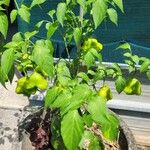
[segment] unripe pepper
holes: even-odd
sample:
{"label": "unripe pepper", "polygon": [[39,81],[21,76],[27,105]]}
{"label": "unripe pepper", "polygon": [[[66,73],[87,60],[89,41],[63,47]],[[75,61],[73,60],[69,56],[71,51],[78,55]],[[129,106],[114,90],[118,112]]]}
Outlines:
{"label": "unripe pepper", "polygon": [[84,42],[82,48],[84,51],[88,51],[93,48],[97,50],[99,52],[103,49],[103,45],[99,42],[96,40],[98,39],[90,38]]}
{"label": "unripe pepper", "polygon": [[129,95],[141,95],[141,84],[139,80],[135,78],[130,78],[132,79],[128,79],[126,85],[125,89],[124,90],[125,93]]}
{"label": "unripe pepper", "polygon": [[26,80],[26,77],[21,77],[23,78],[18,79],[16,90],[15,90],[17,94],[19,94],[23,93]]}
{"label": "unripe pepper", "polygon": [[112,98],[112,93],[109,87],[110,86],[105,85],[101,87],[98,92],[98,95],[106,99],[107,100],[111,100]]}
{"label": "unripe pepper", "polygon": [[35,71],[36,72],[33,72],[28,81],[28,85],[25,87],[28,89],[32,89],[30,88],[36,87],[40,89],[41,90],[46,90],[46,89],[48,86],[48,82],[42,75]]}

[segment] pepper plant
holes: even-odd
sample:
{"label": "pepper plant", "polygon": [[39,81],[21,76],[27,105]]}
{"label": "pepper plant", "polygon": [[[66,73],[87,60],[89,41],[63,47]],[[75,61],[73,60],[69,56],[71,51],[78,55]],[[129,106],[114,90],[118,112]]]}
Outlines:
{"label": "pepper plant", "polygon": [[[113,96],[110,88],[106,82],[106,78],[112,78],[115,82],[116,91],[120,94],[122,92],[132,95],[141,95],[141,82],[134,76],[136,72],[146,73],[150,80],[150,71],[149,67],[150,63],[150,59],[132,54],[130,45],[126,43],[119,45],[117,49],[124,49],[125,62],[128,66],[128,70],[131,75],[131,77],[126,78],[120,66],[116,63],[112,63],[112,65],[108,66],[103,63],[101,52],[104,49],[102,43],[91,36],[94,32],[101,24],[104,20],[108,20],[117,25],[118,16],[117,14],[117,10],[124,12],[122,0],[65,0],[58,4],[56,10],[51,10],[46,13],[50,16],[45,20],[41,20],[36,24],[34,29],[25,33],[17,32],[12,38],[11,42],[3,42],[1,45],[0,64],[0,82],[5,87],[5,82],[12,82],[15,71],[15,69],[22,73],[22,77],[17,80],[16,93],[28,96],[36,93],[36,91],[45,91],[44,104],[44,108],[54,110],[51,119],[51,137],[49,141],[54,149],[65,149],[69,150],[84,149],[94,150],[115,148],[119,148],[118,144],[119,132],[119,121],[115,114],[109,111],[106,105],[107,101],[112,99]],[[33,7],[37,7],[47,0],[32,0],[30,5],[26,5],[23,3],[19,7],[16,0],[13,1],[16,5],[16,9],[12,10],[10,14],[10,20],[12,24],[18,15],[26,22],[30,23],[30,11]],[[4,41],[7,37],[8,21],[6,13],[6,9],[9,4],[9,0],[0,0],[0,31]],[[53,46],[53,35],[58,31],[63,40],[67,57],[66,59],[60,58],[56,60],[53,56],[55,50]],[[32,40],[39,32],[44,25],[47,34],[47,38],[43,39]],[[73,60],[70,56],[69,46],[73,43],[76,47],[76,56]],[[96,86],[98,82],[100,83],[99,87]],[[141,67],[137,67],[140,63]]]}

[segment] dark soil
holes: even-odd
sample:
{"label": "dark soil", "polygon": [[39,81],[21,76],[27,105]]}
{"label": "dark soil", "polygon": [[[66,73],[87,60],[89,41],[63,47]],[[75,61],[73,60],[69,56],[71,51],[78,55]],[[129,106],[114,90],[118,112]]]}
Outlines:
{"label": "dark soil", "polygon": [[[20,134],[25,128],[26,133],[29,134],[29,137],[33,147],[37,150],[53,150],[53,148],[50,142],[51,134],[50,130],[51,126],[50,117],[51,119],[51,113],[48,109],[44,116],[43,113],[44,113],[43,108],[41,111],[36,113],[33,115],[29,115],[22,123],[19,128],[20,128]],[[20,138],[22,138],[21,136]],[[43,116],[45,117],[42,117]],[[51,149],[50,148],[51,146]]]}

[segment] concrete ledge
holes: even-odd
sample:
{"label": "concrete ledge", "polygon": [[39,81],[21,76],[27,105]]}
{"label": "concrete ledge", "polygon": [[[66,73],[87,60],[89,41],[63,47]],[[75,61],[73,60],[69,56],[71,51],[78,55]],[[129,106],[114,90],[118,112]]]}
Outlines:
{"label": "concrete ledge", "polygon": [[108,103],[107,103],[109,108],[117,109],[122,110],[126,110],[127,112],[127,110],[131,111],[135,111],[142,112],[150,113],[150,103],[144,103],[140,101],[141,102],[133,101],[122,100],[116,99],[112,99],[114,100],[108,101]]}

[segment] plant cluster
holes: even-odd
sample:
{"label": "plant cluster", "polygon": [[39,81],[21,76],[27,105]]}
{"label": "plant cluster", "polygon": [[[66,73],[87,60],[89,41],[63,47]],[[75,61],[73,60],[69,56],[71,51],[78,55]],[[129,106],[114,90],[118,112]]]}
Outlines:
{"label": "plant cluster", "polygon": [[[141,95],[141,82],[134,76],[136,72],[146,73],[150,80],[150,59],[132,54],[130,45],[127,42],[121,45],[116,49],[124,49],[125,62],[128,66],[129,73],[131,73],[131,77],[127,78],[125,77],[120,66],[116,63],[114,63],[110,66],[105,65],[102,61],[101,51],[104,49],[102,43],[95,38],[92,37],[93,32],[99,27],[104,20],[108,20],[117,25],[118,16],[117,11],[119,8],[123,13],[123,5],[122,0],[66,0],[58,4],[56,10],[51,10],[47,13],[49,17],[47,20],[41,20],[36,24],[34,29],[25,33],[18,32],[13,36],[11,41],[1,45],[0,66],[0,81],[4,87],[5,83],[9,81],[12,82],[15,71],[15,68],[22,73],[23,76],[17,81],[16,93],[29,96],[37,91],[41,91],[45,90],[46,94],[44,100],[44,105],[45,109],[50,109],[54,110],[51,120],[51,137],[50,142],[54,149],[66,149],[70,150],[83,149],[96,150],[104,149],[104,147],[111,146],[118,147],[119,127],[119,120],[113,113],[108,110],[106,104],[108,100],[112,99],[112,93],[110,87],[106,84],[106,79],[110,78],[114,80],[116,89],[118,93],[124,92],[124,93],[132,95]],[[15,21],[16,17],[19,16],[26,22],[30,23],[30,10],[34,7],[43,4],[47,0],[33,0],[29,6],[25,5],[24,3],[19,7],[16,0],[14,0],[17,9],[12,10],[10,14],[11,24]],[[60,58],[58,59],[54,59],[53,54],[55,50],[53,46],[53,35],[58,31],[64,42],[67,55],[67,59]],[[0,31],[5,40],[7,36],[8,21],[5,8],[9,5],[9,0],[0,0]],[[38,39],[35,41],[32,40],[44,26],[47,34],[46,39]],[[71,60],[68,48],[72,42],[75,44],[77,52],[75,58]],[[95,86],[101,80],[100,89]],[[140,68],[136,67],[141,64]],[[75,11],[80,9],[80,11]]]}

